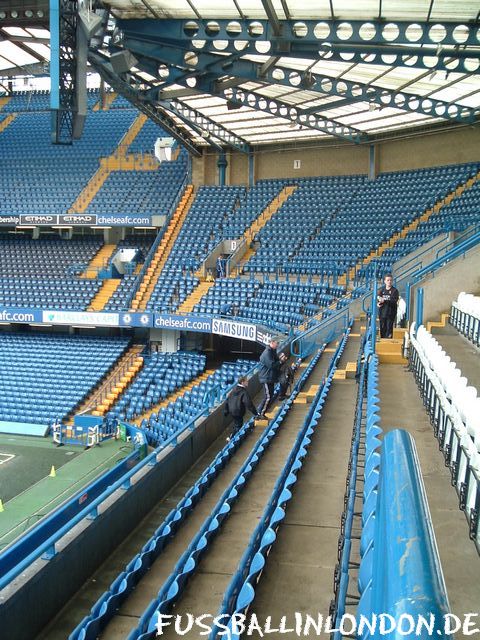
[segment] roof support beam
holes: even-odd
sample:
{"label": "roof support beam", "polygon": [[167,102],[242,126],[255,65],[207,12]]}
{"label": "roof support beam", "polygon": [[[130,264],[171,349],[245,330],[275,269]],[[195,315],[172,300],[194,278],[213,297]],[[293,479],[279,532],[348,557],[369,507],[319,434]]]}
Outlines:
{"label": "roof support beam", "polygon": [[253,91],[245,91],[238,89],[228,89],[223,92],[223,97],[227,100],[236,104],[267,113],[275,117],[279,117],[306,128],[317,130],[322,132],[357,144],[368,140],[367,136],[360,130],[337,121],[320,116],[307,114],[300,107],[267,97]]}
{"label": "roof support beam", "polygon": [[273,5],[272,0],[261,0],[264,9],[272,28],[273,34],[277,37],[281,36],[282,32],[282,27],[277,15],[275,9]]}
{"label": "roof support beam", "polygon": [[[384,20],[375,19],[371,20],[277,20],[274,24],[267,20],[256,20],[239,19],[234,21],[240,25],[240,30],[231,31],[231,21],[226,19],[214,20],[218,27],[212,28],[210,20],[198,20],[166,19],[161,21],[152,19],[135,19],[129,20],[119,19],[117,23],[119,27],[130,33],[158,39],[165,38],[192,42],[192,40],[221,41],[251,41],[266,40],[272,42],[279,39],[289,42],[298,42],[314,44],[319,48],[325,41],[331,44],[406,45],[430,45],[436,48],[441,38],[441,46],[478,47],[477,32],[478,24],[446,21],[433,24],[426,21],[389,21],[387,25]],[[274,31],[280,27],[281,31],[280,37]]]}
{"label": "roof support beam", "polygon": [[124,39],[125,46],[136,54],[155,59],[166,64],[180,65],[184,68],[191,67],[190,76],[192,80],[192,88],[196,88],[202,75],[213,78],[206,91],[214,92],[214,77],[233,76],[248,81],[263,81],[288,87],[292,89],[305,90],[326,95],[375,103],[382,107],[390,107],[402,110],[464,123],[471,123],[475,121],[476,113],[480,110],[453,103],[434,99],[410,93],[396,91],[367,83],[355,82],[329,75],[302,71],[278,65],[261,78],[261,64],[250,60],[240,59],[200,52],[187,63],[182,53],[169,47],[143,42],[126,35]]}
{"label": "roof support beam", "polygon": [[233,133],[202,113],[177,99],[173,99],[168,101],[160,100],[156,103],[170,111],[200,132],[204,132],[216,138],[227,145],[235,148],[243,153],[249,153],[251,150],[247,142],[242,138]]}
{"label": "roof support beam", "polygon": [[127,81],[114,71],[108,59],[90,50],[89,56],[89,60],[91,64],[104,80],[117,92],[123,96],[150,119],[167,131],[187,149],[191,153],[196,156],[200,156],[201,152],[192,142],[189,137],[179,130],[175,122],[165,113],[162,110],[140,100],[138,92],[129,85]]}

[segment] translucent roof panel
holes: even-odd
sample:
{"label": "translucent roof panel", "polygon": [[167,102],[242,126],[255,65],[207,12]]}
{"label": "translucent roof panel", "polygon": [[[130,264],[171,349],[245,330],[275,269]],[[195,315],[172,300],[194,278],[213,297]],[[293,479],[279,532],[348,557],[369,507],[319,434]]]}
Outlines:
{"label": "translucent roof panel", "polygon": [[[126,46],[137,60],[126,79],[144,101],[147,92],[160,111],[166,111],[179,128],[198,145],[206,145],[213,137],[217,144],[232,144],[245,150],[245,146],[310,140],[325,143],[365,143],[390,134],[420,134],[430,127],[467,126],[480,122],[480,0],[303,0],[104,0],[111,10],[110,26],[99,53],[106,58]],[[19,76],[49,60],[48,31],[38,26],[32,28],[19,26],[0,28],[0,78],[16,66]],[[117,19],[123,19],[124,40],[112,37]],[[230,20],[230,30],[220,32],[215,20]],[[178,20],[178,24],[161,29],[163,19]],[[287,21],[274,38],[276,21]],[[408,29],[397,25],[398,21],[409,22]],[[362,27],[350,24],[354,21],[364,22]],[[143,27],[137,20],[149,19]],[[423,32],[421,23],[428,23]]]}

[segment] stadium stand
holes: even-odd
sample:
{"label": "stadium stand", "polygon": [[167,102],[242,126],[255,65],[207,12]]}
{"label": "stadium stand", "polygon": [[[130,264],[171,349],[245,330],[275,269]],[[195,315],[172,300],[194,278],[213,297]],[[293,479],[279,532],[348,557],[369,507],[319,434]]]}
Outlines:
{"label": "stadium stand", "polygon": [[2,432],[9,429],[9,423],[27,423],[47,426],[53,419],[64,419],[108,371],[129,345],[130,338],[110,338],[75,336],[57,336],[52,334],[20,335],[1,333],[0,338],[1,370],[8,373],[0,390],[0,416]]}

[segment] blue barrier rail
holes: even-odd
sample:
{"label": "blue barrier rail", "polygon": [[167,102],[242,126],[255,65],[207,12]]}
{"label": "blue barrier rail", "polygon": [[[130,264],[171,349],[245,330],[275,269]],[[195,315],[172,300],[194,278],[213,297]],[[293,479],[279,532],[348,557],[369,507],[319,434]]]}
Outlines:
{"label": "blue barrier rail", "polygon": [[108,589],[93,606],[89,615],[84,618],[69,636],[69,640],[94,640],[115,614],[122,602],[126,599],[149,568],[173,539],[185,520],[207,492],[214,480],[219,474],[253,427],[253,420],[249,420],[224,447],[207,467],[198,479],[176,506],[166,517],[149,540],[145,543],[140,552],[133,557],[122,572],[117,576]]}
{"label": "blue barrier rail", "polygon": [[121,478],[138,463],[141,453],[137,449],[87,487],[78,492],[63,505],[57,508],[53,513],[46,517],[0,554],[0,590],[7,586],[17,575],[49,548],[48,542],[56,532],[68,526],[72,519],[82,512],[88,511],[96,499],[103,494],[105,490]]}
{"label": "blue barrier rail", "polygon": [[[425,620],[430,621],[430,614],[434,615],[433,631],[424,628],[415,637],[423,638],[432,637],[451,638],[444,630],[444,617],[450,610],[437,547],[415,446],[411,435],[402,430],[394,430],[384,436],[381,454],[375,522],[372,528],[373,534],[370,569],[371,578],[363,593],[358,613],[372,620],[373,614],[388,613],[399,624],[402,616],[411,615],[416,623],[421,615]],[[378,628],[372,635],[367,629],[360,637],[378,639],[383,637]],[[393,634],[393,638],[406,637],[398,631]]]}
{"label": "blue barrier rail", "polygon": [[291,343],[291,354],[296,357],[304,358],[312,354],[321,345],[330,342],[342,334],[346,329],[350,320],[350,316],[349,307],[347,306],[336,312],[318,324],[293,339]]}
{"label": "blue barrier rail", "polygon": [[[126,425],[130,435],[137,448],[127,459],[102,476],[94,483],[78,493],[50,516],[40,522],[29,532],[0,555],[0,590],[4,588],[33,562],[42,556],[47,560],[56,554],[55,544],[83,519],[96,517],[99,505],[113,494],[119,488],[126,489],[130,487],[132,476],[146,466],[153,466],[158,463],[157,456],[168,447],[175,447],[180,436],[187,431],[192,431],[200,420],[229,392],[234,384],[211,397],[206,398],[206,405],[182,427],[142,460],[147,448],[143,431],[132,425]],[[255,367],[251,368],[249,375],[253,372]]]}

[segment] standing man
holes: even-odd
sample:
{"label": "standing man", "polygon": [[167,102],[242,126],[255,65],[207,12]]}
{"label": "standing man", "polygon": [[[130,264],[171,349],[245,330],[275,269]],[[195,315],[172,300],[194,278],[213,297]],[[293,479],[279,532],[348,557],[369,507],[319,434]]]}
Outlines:
{"label": "standing man", "polygon": [[393,285],[393,278],[391,274],[387,274],[384,279],[384,285],[378,293],[377,302],[379,309],[379,316],[380,332],[381,338],[392,338],[393,334],[393,327],[397,313],[397,308],[399,297],[399,292]]}
{"label": "standing man", "polygon": [[283,363],[277,353],[278,342],[272,339],[269,344],[260,356],[259,373],[259,382],[263,385],[264,397],[258,409],[258,413],[260,417],[264,418],[267,411],[273,400],[274,390],[275,383],[279,380],[280,370]]}
{"label": "standing man", "polygon": [[227,438],[227,442],[237,433],[242,426],[246,411],[249,410],[253,415],[257,417],[257,410],[253,403],[253,402],[247,389],[247,377],[240,377],[236,386],[228,396],[225,406],[224,414],[225,416],[232,415],[234,422],[231,436]]}

